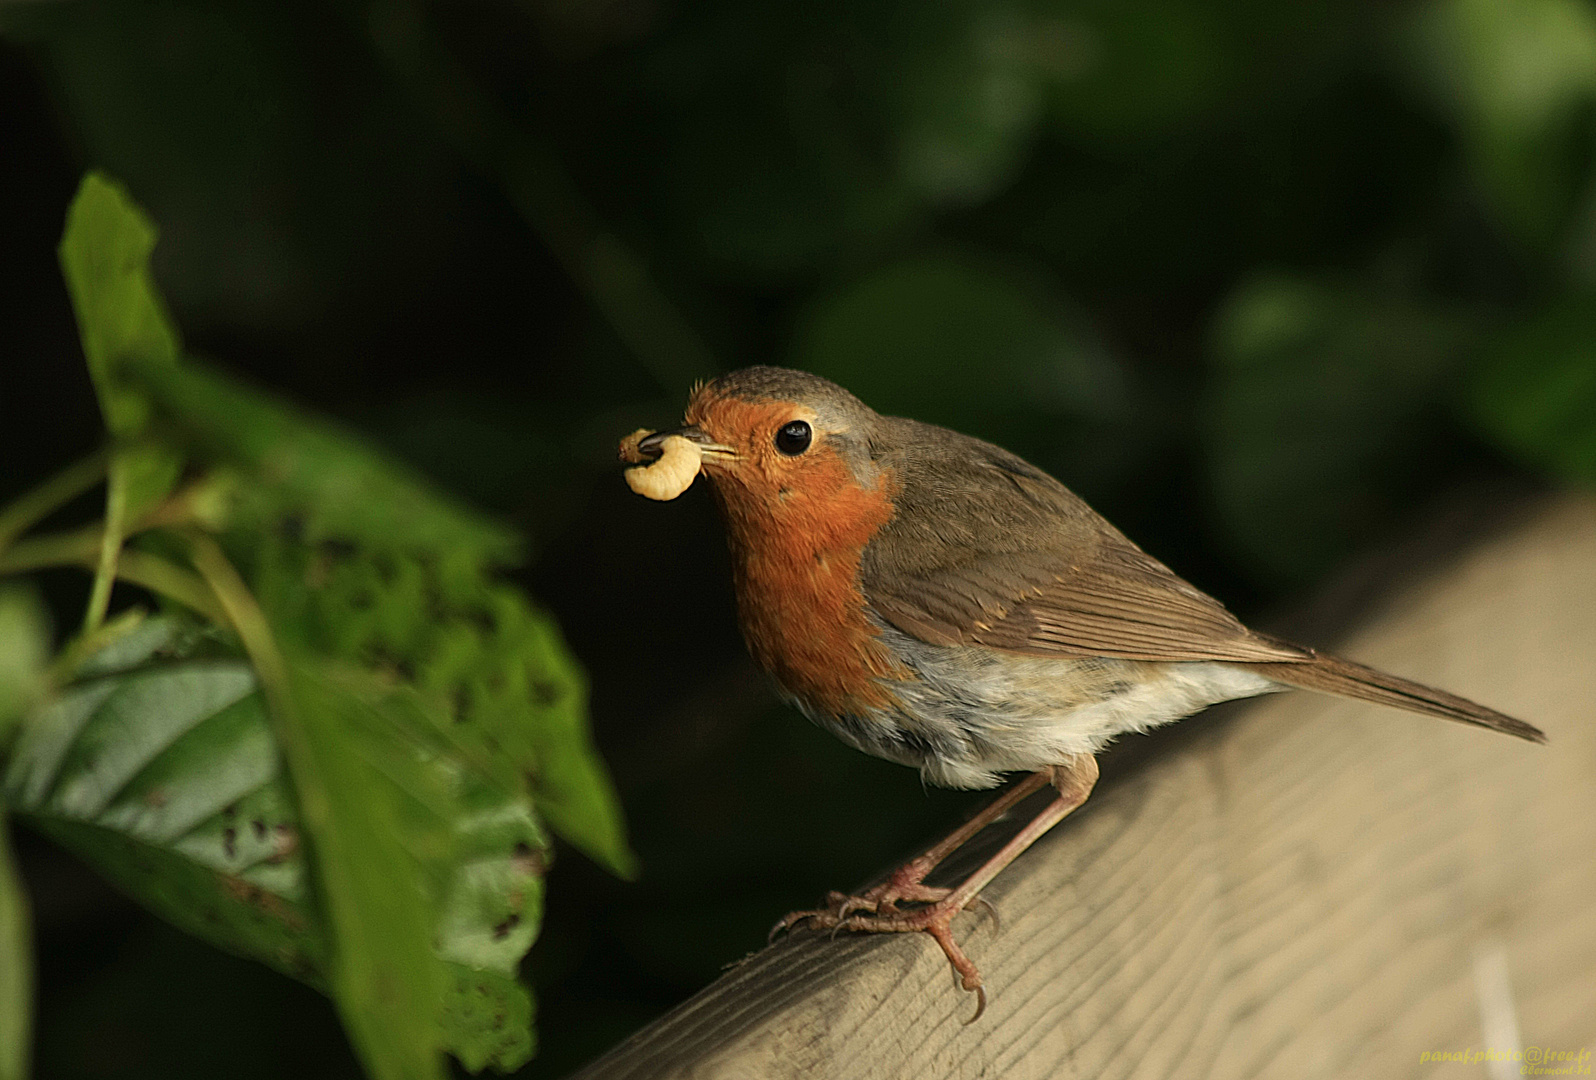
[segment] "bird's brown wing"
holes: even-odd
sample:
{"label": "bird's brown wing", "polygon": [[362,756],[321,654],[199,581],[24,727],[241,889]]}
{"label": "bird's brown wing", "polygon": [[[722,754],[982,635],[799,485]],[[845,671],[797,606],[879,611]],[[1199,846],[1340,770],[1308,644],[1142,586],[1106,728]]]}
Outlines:
{"label": "bird's brown wing", "polygon": [[938,451],[934,456],[903,454],[881,463],[897,475],[896,512],[866,547],[860,570],[861,586],[877,615],[901,631],[932,644],[976,644],[1039,656],[1100,656],[1149,661],[1217,661],[1255,665],[1252,670],[1276,682],[1471,723],[1542,743],[1546,737],[1536,727],[1458,696],[1352,662],[1249,631],[1219,604],[1139,549],[1058,482],[997,446],[916,424],[910,434]]}
{"label": "bird's brown wing", "polygon": [[1220,604],[1148,556],[1055,480],[998,447],[926,425],[894,421],[913,428],[903,432],[918,451],[881,462],[896,476],[895,513],[868,545],[861,566],[861,585],[876,614],[901,631],[934,644],[979,644],[1030,655],[1099,656],[1155,661],[1304,662],[1312,652],[1250,632]]}

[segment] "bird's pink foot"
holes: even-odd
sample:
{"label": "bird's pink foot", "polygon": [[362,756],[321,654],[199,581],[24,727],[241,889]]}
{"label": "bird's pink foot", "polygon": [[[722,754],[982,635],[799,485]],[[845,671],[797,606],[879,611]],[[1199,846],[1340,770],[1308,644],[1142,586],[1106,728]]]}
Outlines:
{"label": "bird's pink foot", "polygon": [[[962,989],[978,994],[977,1009],[968,1024],[980,1018],[986,1007],[986,996],[980,972],[954,939],[951,927],[953,917],[969,906],[979,903],[996,915],[990,904],[978,898],[966,902],[952,896],[952,889],[925,886],[919,882],[898,881],[896,876],[857,897],[834,891],[828,894],[825,908],[811,911],[795,911],[786,916],[772,929],[771,938],[800,924],[805,924],[816,930],[836,932],[889,933],[924,932],[930,934],[942,949],[959,979]],[[901,901],[925,905],[905,910],[898,906]]]}
{"label": "bird's pink foot", "polygon": [[823,908],[790,912],[773,927],[769,935],[770,940],[800,924],[807,923],[814,929],[829,930],[837,928],[852,915],[861,912],[876,914],[897,914],[899,902],[934,903],[950,895],[951,889],[925,886],[922,881],[932,867],[924,864],[924,860],[914,860],[893,872],[886,881],[857,895],[832,891],[827,894]]}
{"label": "bird's pink foot", "polygon": [[858,895],[852,895],[834,891],[827,893],[824,908],[793,911],[784,916],[771,930],[769,936],[771,940],[803,923],[816,930],[832,930],[844,928],[843,924],[859,913],[875,916],[900,914],[899,902],[935,903],[949,895],[951,889],[930,887],[919,884],[896,888],[889,882]]}

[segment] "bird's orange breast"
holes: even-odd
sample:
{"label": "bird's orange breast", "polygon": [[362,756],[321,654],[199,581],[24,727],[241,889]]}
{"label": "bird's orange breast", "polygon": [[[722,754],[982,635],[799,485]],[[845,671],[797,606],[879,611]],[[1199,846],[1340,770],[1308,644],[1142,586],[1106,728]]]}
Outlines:
{"label": "bird's orange breast", "polygon": [[841,457],[832,452],[805,463],[803,474],[783,483],[763,475],[715,476],[716,497],[722,506],[732,552],[740,622],[751,653],[786,691],[800,698],[809,707],[834,716],[859,715],[894,704],[893,696],[880,680],[909,678],[909,673],[879,640],[857,580],[864,545],[893,514],[891,475],[883,474],[874,488],[861,487]]}

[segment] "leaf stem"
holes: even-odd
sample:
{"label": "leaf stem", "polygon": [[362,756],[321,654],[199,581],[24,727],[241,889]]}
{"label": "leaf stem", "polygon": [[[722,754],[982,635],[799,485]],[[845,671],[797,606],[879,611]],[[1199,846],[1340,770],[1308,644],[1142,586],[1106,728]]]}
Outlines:
{"label": "leaf stem", "polygon": [[51,664],[49,670],[49,684],[56,686],[64,685],[75,676],[81,664],[90,656],[130,633],[143,623],[148,614],[144,609],[135,607],[127,609],[108,619],[93,634],[81,635],[64,647]]}
{"label": "leaf stem", "polygon": [[0,512],[0,553],[4,552],[14,540],[51,513],[104,478],[107,470],[107,453],[101,450],[69,466],[15,500]]}
{"label": "leaf stem", "polygon": [[218,604],[218,598],[204,580],[157,556],[133,550],[123,550],[117,575],[123,580],[174,600],[218,624],[226,625],[226,610]]}
{"label": "leaf stem", "polygon": [[[219,624],[228,625],[227,616],[205,581],[165,559],[149,553],[128,549],[120,552],[116,567],[116,577],[176,601]],[[93,569],[97,567],[102,543],[102,529],[93,526],[73,532],[43,536],[21,541],[0,556],[0,576],[53,567],[75,566]]]}
{"label": "leaf stem", "polygon": [[103,622],[108,609],[111,590],[117,575],[117,565],[125,537],[128,479],[126,454],[116,454],[110,461],[107,485],[107,510],[90,597],[85,613],[82,631],[84,635],[92,634]]}
{"label": "leaf stem", "polygon": [[0,575],[13,574],[49,567],[86,565],[91,568],[95,566],[101,542],[102,528],[97,524],[68,532],[52,533],[19,541],[6,552],[0,554]]}
{"label": "leaf stem", "polygon": [[295,724],[287,665],[266,617],[239,573],[213,539],[197,530],[185,532],[194,566],[220,606],[221,624],[230,626],[238,635],[255,668],[273,715],[278,718],[279,736],[290,753],[291,764],[296,750],[302,753]]}

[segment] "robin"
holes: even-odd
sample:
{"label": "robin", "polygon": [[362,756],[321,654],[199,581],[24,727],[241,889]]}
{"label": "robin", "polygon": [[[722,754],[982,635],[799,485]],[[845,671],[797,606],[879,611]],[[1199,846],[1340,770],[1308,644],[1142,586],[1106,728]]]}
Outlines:
{"label": "robin", "polygon": [[[979,994],[974,1020],[986,1007],[981,975],[953,938],[951,922],[1001,870],[1088,797],[1098,776],[1094,755],[1120,733],[1147,731],[1222,701],[1298,687],[1456,720],[1544,743],[1540,729],[1466,699],[1246,628],[1221,605],[1141,550],[1053,477],[993,444],[926,423],[877,414],[840,386],[810,373],[752,366],[696,387],[680,429],[628,439],[622,453],[664,476],[650,497],[674,498],[701,469],[710,478],[732,552],[739,620],[749,650],[786,698],[812,720],[864,752],[917,768],[929,784],[966,789],[991,788],[1010,772],[1030,774],[954,833],[861,895],[829,894],[825,909],[787,915],[772,934],[803,922],[824,929],[875,932],[926,931],[940,944],[965,989]],[[954,888],[927,886],[925,877],[954,850],[1026,797],[1050,784],[1057,796],[975,872]]]}

